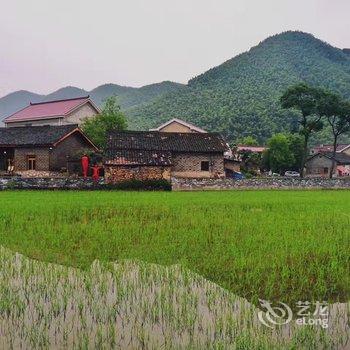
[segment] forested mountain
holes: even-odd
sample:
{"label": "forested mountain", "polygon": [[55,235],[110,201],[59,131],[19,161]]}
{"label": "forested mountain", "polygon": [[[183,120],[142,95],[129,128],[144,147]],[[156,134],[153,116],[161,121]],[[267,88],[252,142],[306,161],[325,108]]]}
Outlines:
{"label": "forested mountain", "polygon": [[131,127],[146,128],[153,127],[166,120],[173,117],[182,118],[208,130],[221,132],[231,141],[249,135],[255,136],[262,143],[275,132],[296,130],[296,113],[281,110],[279,103],[279,98],[284,90],[291,85],[303,81],[316,86],[321,86],[338,92],[350,99],[350,56],[346,51],[333,47],[309,34],[298,32],[286,32],[281,34],[270,37],[248,51],[235,57],[195,78],[191,79],[188,83],[187,88],[160,97],[143,106],[128,111]]}
{"label": "forested mountain", "polygon": [[129,87],[121,86],[113,84],[108,84],[102,85],[96,88],[89,92],[92,99],[99,105],[101,105],[106,97],[114,95],[118,96],[118,98],[120,105],[123,110],[137,106],[139,106],[156,98],[168,93],[178,91],[184,89],[185,85],[168,81],[164,81],[164,82],[148,85],[138,88]]}
{"label": "forested mountain", "polygon": [[[256,137],[261,143],[278,131],[297,131],[296,112],[286,111],[280,108],[279,99],[283,91],[291,85],[300,82],[306,82],[312,85],[324,87],[340,93],[345,97],[350,98],[350,49],[337,49],[307,33],[289,31],[269,38],[249,50],[190,80],[187,85],[170,82],[165,82],[149,85],[139,88],[128,87],[112,84],[102,85],[90,91],[86,91],[75,87],[66,87],[44,96],[25,91],[19,91],[8,95],[0,99],[0,117],[4,117],[32,102],[81,96],[89,94],[97,105],[101,105],[106,97],[116,95],[122,108],[127,114],[130,129],[146,129],[154,127],[171,118],[178,117],[193,123],[208,130],[222,132],[230,142],[249,135]],[[316,136],[320,141],[328,141],[329,133],[325,130]]]}
{"label": "forested mountain", "polygon": [[181,84],[168,81],[144,86],[140,88],[126,87],[113,84],[108,84],[102,85],[90,91],[88,91],[75,87],[65,87],[47,95],[41,95],[22,90],[7,95],[0,99],[0,120],[18,110],[26,106],[31,102],[55,100],[78,97],[89,95],[94,102],[98,105],[101,106],[106,98],[113,95],[118,96],[119,103],[124,110],[132,107],[139,106],[155,98],[167,93],[183,89],[185,86]]}

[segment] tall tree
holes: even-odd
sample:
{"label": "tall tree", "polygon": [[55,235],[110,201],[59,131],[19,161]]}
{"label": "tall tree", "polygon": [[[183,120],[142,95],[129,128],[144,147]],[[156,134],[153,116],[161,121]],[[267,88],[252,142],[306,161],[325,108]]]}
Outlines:
{"label": "tall tree", "polygon": [[347,111],[349,103],[343,100],[341,96],[328,91],[324,91],[320,99],[318,108],[319,110],[319,114],[326,117],[327,121],[331,128],[333,140],[332,163],[330,174],[330,178],[332,178],[335,166],[335,159],[338,142],[339,137],[350,130],[349,110]]}
{"label": "tall tree", "polygon": [[313,132],[316,132],[322,129],[321,115],[319,115],[318,106],[321,93],[320,89],[315,88],[303,83],[300,83],[289,88],[285,91],[280,100],[282,107],[286,109],[292,108],[299,110],[301,115],[298,121],[300,128],[300,133],[303,137],[303,152],[299,171],[300,177],[304,177],[304,170],[308,149],[308,144],[310,136]]}
{"label": "tall tree", "polygon": [[92,118],[86,118],[81,125],[82,129],[91,140],[97,145],[102,148],[106,147],[107,136],[109,131],[116,130],[125,130],[127,127],[127,122],[125,116],[121,111],[115,96],[107,98],[101,113]]}
{"label": "tall tree", "polygon": [[295,171],[299,169],[301,162],[303,154],[303,145],[304,143],[302,135],[298,133],[288,133],[290,134],[286,134],[286,136],[288,140],[289,148],[292,154],[293,154],[294,162],[290,164],[289,170],[293,170]]}

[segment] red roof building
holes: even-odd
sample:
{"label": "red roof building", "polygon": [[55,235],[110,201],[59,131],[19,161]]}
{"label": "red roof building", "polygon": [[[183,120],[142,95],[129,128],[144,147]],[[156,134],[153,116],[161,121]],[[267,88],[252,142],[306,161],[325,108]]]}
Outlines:
{"label": "red roof building", "polygon": [[57,125],[76,124],[80,124],[84,118],[88,118],[100,113],[99,108],[90,100],[89,95],[85,97],[68,99],[35,103],[31,103],[26,107],[5,118],[3,122],[5,123],[6,127],[23,126]]}
{"label": "red roof building", "polygon": [[259,153],[263,153],[267,148],[264,146],[252,146],[242,145],[238,145],[237,147],[237,151],[240,152],[249,151],[247,152]]}
{"label": "red roof building", "polygon": [[[333,145],[329,144],[324,144],[326,145],[321,145],[311,148],[310,153],[310,154],[327,153],[333,152]],[[345,151],[350,148],[350,144],[338,144],[336,150],[337,153],[341,153]]]}

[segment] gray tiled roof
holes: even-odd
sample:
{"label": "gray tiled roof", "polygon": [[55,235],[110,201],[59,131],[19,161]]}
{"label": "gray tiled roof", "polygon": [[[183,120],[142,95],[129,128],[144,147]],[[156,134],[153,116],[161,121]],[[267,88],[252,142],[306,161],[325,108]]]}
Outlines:
{"label": "gray tiled roof", "polygon": [[221,152],[225,152],[228,148],[226,143],[220,135],[215,133],[172,133],[153,131],[126,131],[122,132],[114,131],[108,137],[107,149],[110,155],[116,150],[140,150],[159,151],[182,152],[201,152],[206,153]]}
{"label": "gray tiled roof", "polygon": [[63,137],[78,127],[75,123],[71,125],[57,126],[32,126],[18,127],[0,128],[0,146],[4,147],[5,146],[38,146],[51,145],[57,142]]}
{"label": "gray tiled roof", "polygon": [[106,158],[108,159],[104,164],[123,165],[162,165],[164,166],[172,164],[171,159],[171,152],[167,151],[156,151],[134,150],[120,150],[112,151],[110,150],[106,152]]}
{"label": "gray tiled roof", "polygon": [[[350,157],[348,154],[342,153],[336,153],[334,160],[340,165],[350,165]],[[326,157],[330,159],[333,159],[332,153],[317,153],[308,158],[307,161],[308,161],[316,157]]]}
{"label": "gray tiled roof", "polygon": [[[342,153],[336,153],[334,158],[337,163],[345,165],[346,164],[350,164],[350,156],[348,154]],[[332,153],[327,153],[326,156],[330,158],[332,158]]]}

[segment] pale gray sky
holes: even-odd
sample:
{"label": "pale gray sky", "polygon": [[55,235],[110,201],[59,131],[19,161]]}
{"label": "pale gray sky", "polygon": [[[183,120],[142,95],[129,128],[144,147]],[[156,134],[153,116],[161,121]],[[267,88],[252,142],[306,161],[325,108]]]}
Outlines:
{"label": "pale gray sky", "polygon": [[92,0],[0,0],[0,96],[19,89],[25,89],[40,93],[47,93],[64,86],[71,85],[89,89],[108,82],[124,85],[138,86],[165,80],[185,82],[192,77],[248,49],[268,36],[287,30],[300,30],[309,32],[337,47],[350,47],[350,0]]}

